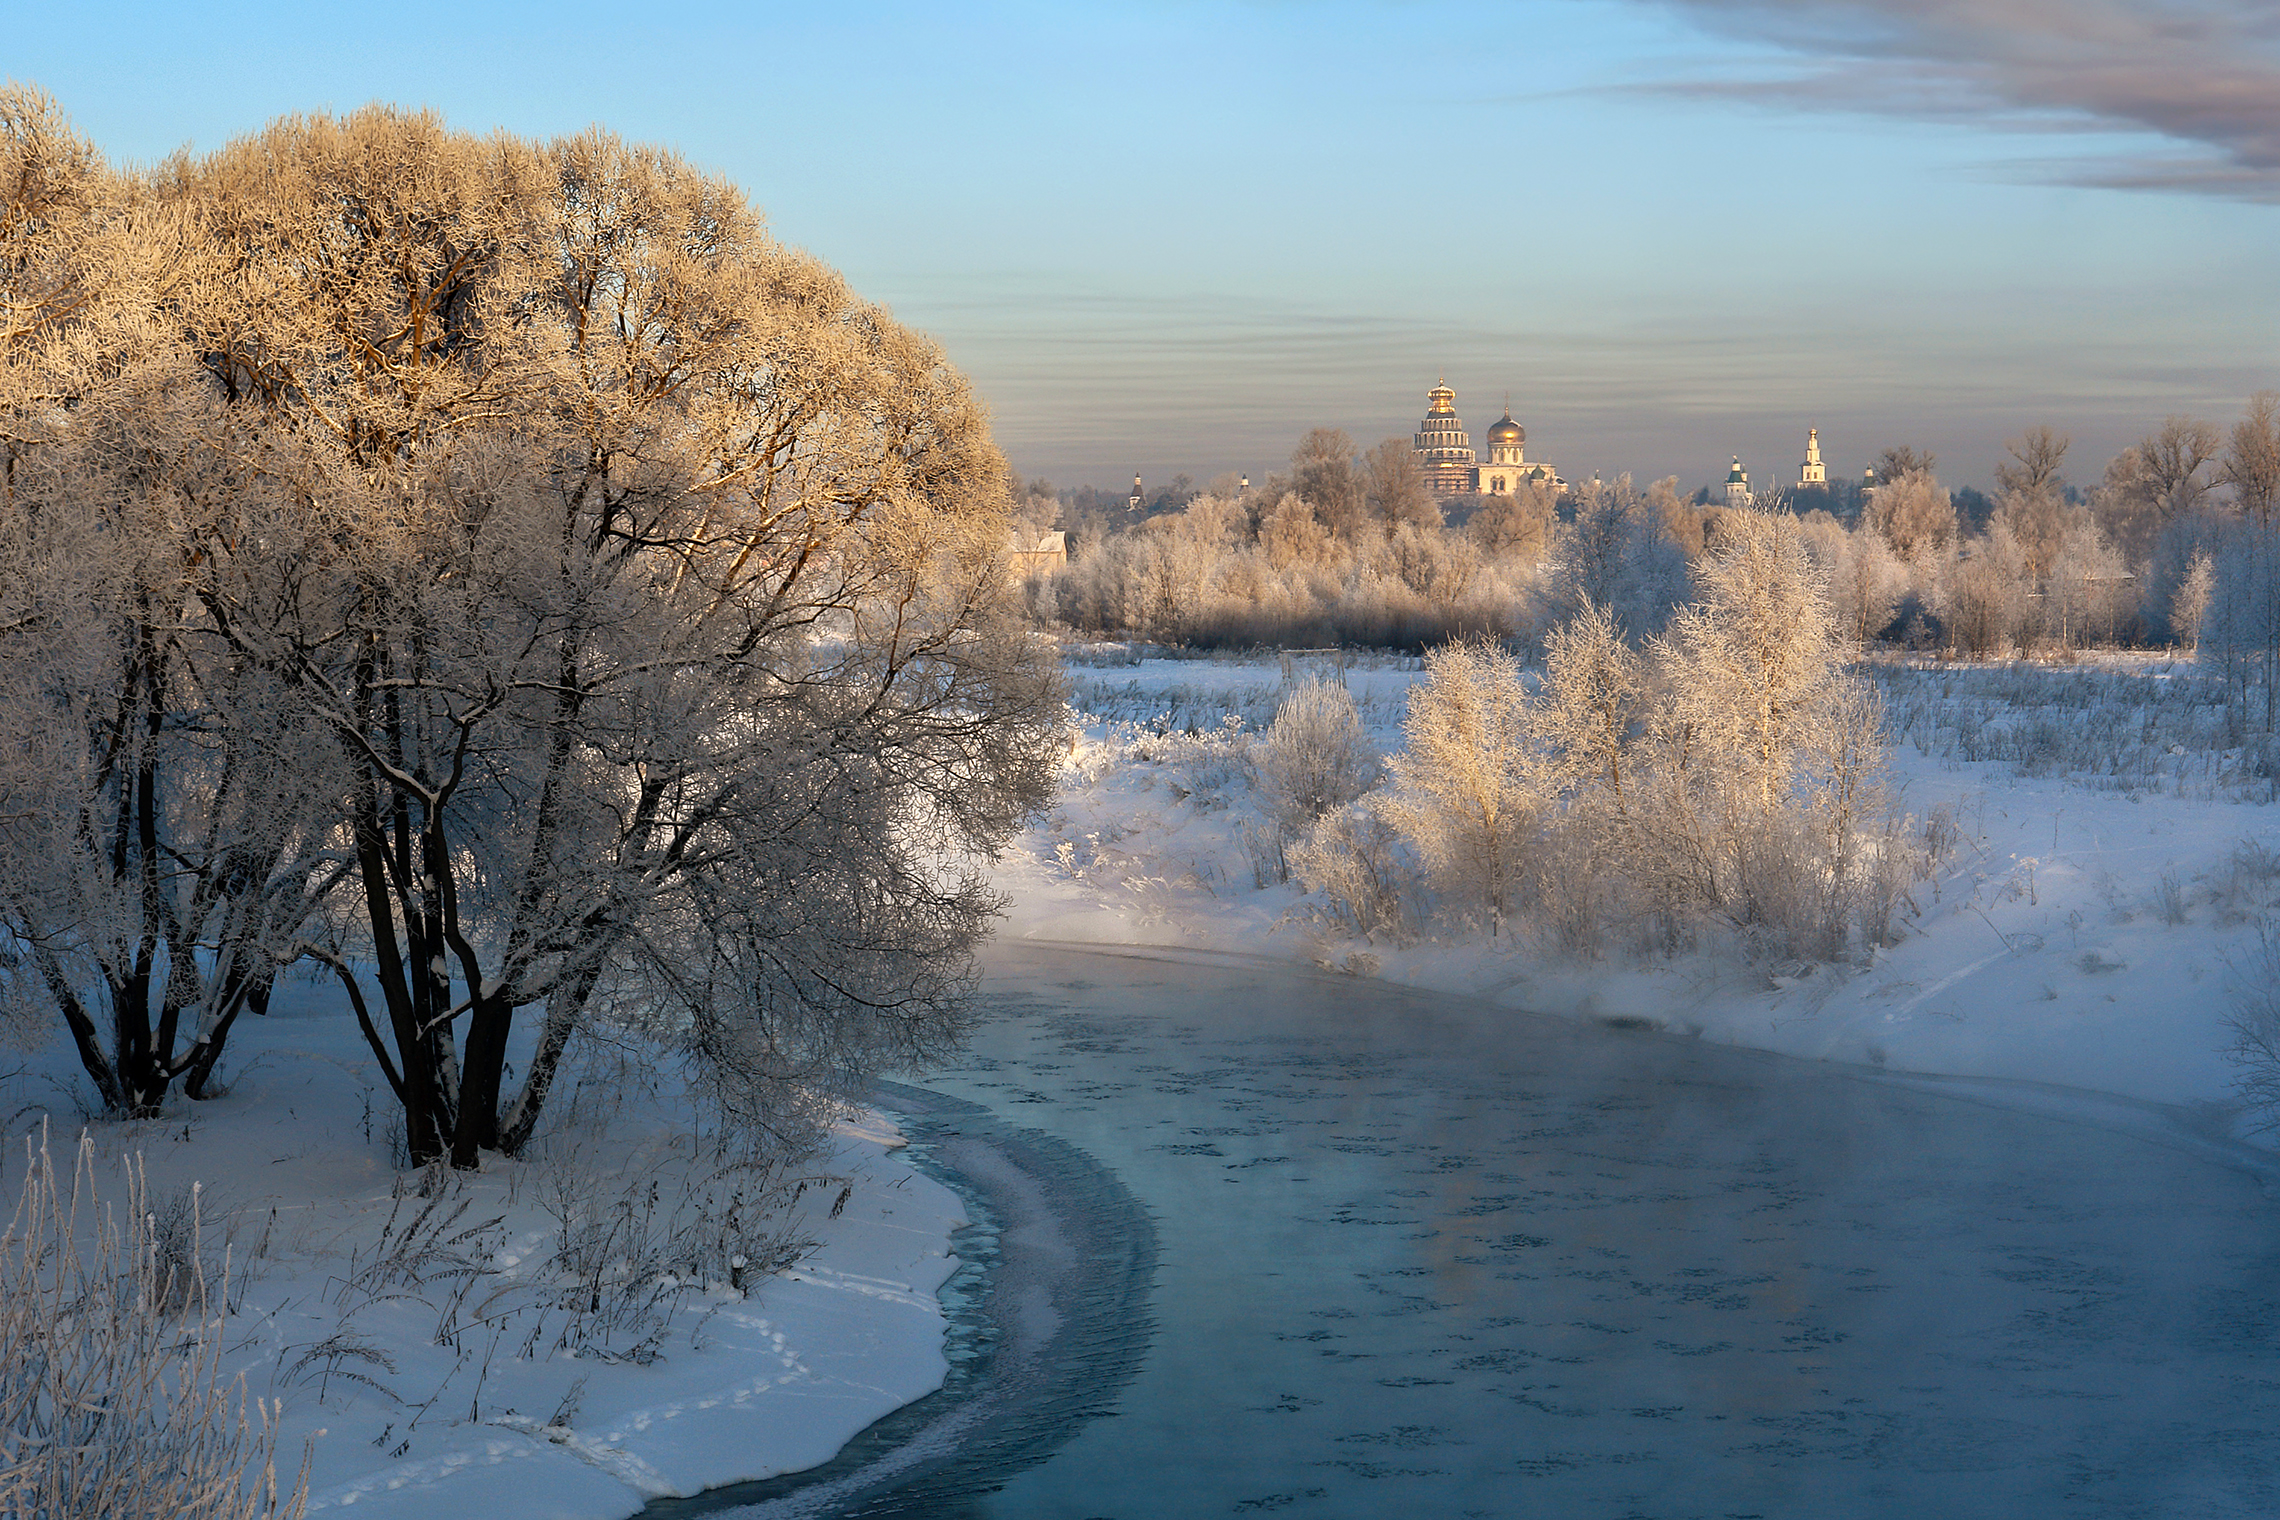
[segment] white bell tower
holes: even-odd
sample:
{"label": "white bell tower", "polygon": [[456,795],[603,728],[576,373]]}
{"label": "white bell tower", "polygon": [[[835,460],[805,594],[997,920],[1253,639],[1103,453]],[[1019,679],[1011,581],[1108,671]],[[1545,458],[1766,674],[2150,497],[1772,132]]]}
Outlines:
{"label": "white bell tower", "polygon": [[1817,427],[1810,427],[1805,458],[1801,466],[1799,489],[1826,490],[1827,476],[1818,441]]}

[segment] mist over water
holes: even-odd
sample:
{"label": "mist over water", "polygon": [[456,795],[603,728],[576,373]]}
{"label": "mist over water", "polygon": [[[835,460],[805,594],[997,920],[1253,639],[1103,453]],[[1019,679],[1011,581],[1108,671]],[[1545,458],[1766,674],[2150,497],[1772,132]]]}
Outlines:
{"label": "mist over water", "polygon": [[1253,967],[1009,945],[989,952],[989,1015],[964,1063],[927,1084],[1074,1144],[1114,1171],[1156,1216],[1155,1339],[1117,1409],[961,1512],[987,1516],[1295,1515],[2267,1515],[2280,1507],[2280,1227],[2252,1179],[2142,1140],[1885,1085],[1842,1069],[1649,1035],[1564,1024],[1383,986]]}

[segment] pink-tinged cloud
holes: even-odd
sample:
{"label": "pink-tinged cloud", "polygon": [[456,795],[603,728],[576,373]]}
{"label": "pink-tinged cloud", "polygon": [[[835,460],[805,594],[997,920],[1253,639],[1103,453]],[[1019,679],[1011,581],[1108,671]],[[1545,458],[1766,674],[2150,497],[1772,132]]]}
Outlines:
{"label": "pink-tinged cloud", "polygon": [[2202,194],[2280,204],[2280,7],[2267,0],[1655,0],[1710,30],[1783,49],[1795,63],[1772,76],[1681,82],[1684,92],[1810,109],[1864,111],[2064,132],[2150,134],[2169,146],[2127,153],[2090,153],[2037,168],[2074,184]]}

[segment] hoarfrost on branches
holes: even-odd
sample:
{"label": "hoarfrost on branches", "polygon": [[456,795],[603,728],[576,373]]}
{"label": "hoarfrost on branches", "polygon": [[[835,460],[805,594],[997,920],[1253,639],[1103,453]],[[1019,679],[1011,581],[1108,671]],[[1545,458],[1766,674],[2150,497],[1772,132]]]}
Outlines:
{"label": "hoarfrost on branches", "polygon": [[[235,1015],[291,960],[311,956],[340,979],[406,1119],[413,1161],[524,1145],[572,1035],[599,1026],[671,1043],[751,1122],[796,1138],[813,1104],[875,1071],[940,1049],[960,1028],[966,956],[994,901],[964,858],[993,850],[1047,791],[1059,677],[1015,620],[1005,568],[1006,472],[971,392],[934,345],[855,297],[833,271],[772,241],[734,187],[597,131],[546,143],[449,133],[434,116],[383,109],[288,119],[212,154],[141,175],[113,174],[19,92],[4,125],[19,179],[52,185],[53,214],[10,231],[9,294],[51,292],[4,336],[9,434],[6,665],[15,680],[4,901],[26,995],[55,1002],[109,1108],[143,1113],[185,1072],[197,1083]],[[519,1018],[538,1022],[537,1050],[508,1089],[507,1040]]]}

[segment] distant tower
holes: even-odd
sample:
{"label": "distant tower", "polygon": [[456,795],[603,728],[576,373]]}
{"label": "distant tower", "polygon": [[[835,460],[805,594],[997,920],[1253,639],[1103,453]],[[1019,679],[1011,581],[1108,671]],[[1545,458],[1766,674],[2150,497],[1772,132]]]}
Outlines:
{"label": "distant tower", "polygon": [[1734,456],[1730,472],[1725,484],[1726,506],[1738,509],[1751,507],[1754,499],[1748,485],[1748,476],[1740,464],[1738,456]]}
{"label": "distant tower", "polygon": [[1241,492],[1247,494],[1251,488],[1250,476],[1246,473],[1241,476],[1240,488]]}
{"label": "distant tower", "polygon": [[1454,411],[1454,393],[1442,380],[1429,393],[1429,409],[1413,439],[1413,449],[1427,488],[1436,498],[1448,498],[1467,494],[1476,488],[1476,457],[1460,419]]}
{"label": "distant tower", "polygon": [[1805,459],[1802,464],[1799,482],[1799,490],[1825,490],[1827,485],[1826,469],[1822,459],[1818,442],[1817,427],[1810,427]]}
{"label": "distant tower", "polygon": [[1144,507],[1144,495],[1141,475],[1136,471],[1133,482],[1132,492],[1127,502],[1128,511],[1137,512]]}

